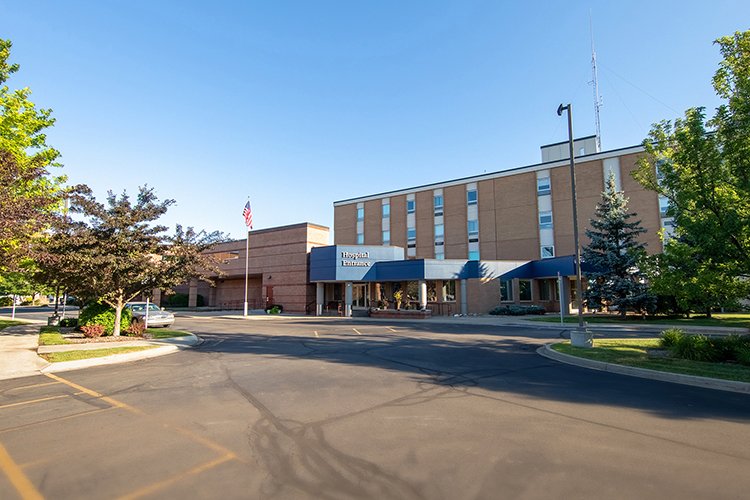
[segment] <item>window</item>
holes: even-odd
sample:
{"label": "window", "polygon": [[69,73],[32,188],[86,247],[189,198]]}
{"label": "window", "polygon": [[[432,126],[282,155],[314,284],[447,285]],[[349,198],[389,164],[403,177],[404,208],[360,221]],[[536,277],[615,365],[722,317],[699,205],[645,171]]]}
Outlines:
{"label": "window", "polygon": [[390,216],[390,204],[383,204],[382,207],[382,218],[389,218]]}
{"label": "window", "polygon": [[540,229],[550,229],[553,227],[552,212],[550,211],[543,211],[539,213],[539,225]]}
{"label": "window", "polygon": [[415,213],[415,200],[407,200],[407,212],[408,214]]}
{"label": "window", "polygon": [[364,234],[362,233],[358,233],[357,236],[357,244],[360,245],[364,244]]}
{"label": "window", "polygon": [[532,301],[532,295],[531,280],[519,280],[519,295],[521,301]]}
{"label": "window", "polygon": [[478,250],[472,250],[474,251],[469,251],[468,256],[468,260],[472,261],[476,261],[480,260],[480,255]]}
{"label": "window", "polygon": [[550,181],[550,177],[542,177],[537,179],[537,194],[541,196],[541,195],[545,195],[550,194],[551,190]]}
{"label": "window", "polygon": [[554,246],[542,246],[541,249],[541,258],[544,259],[553,258],[555,255],[554,250]]}
{"label": "window", "polygon": [[443,214],[443,196],[441,195],[435,195],[434,198],[434,215],[437,216],[442,216]]}
{"label": "window", "polygon": [[661,217],[666,217],[669,206],[669,199],[663,196],[659,196],[659,208]]}
{"label": "window", "polygon": [[444,252],[444,247],[442,246],[435,246],[435,259],[440,260],[444,260],[445,257]]}
{"label": "window", "polygon": [[470,237],[473,236],[478,236],[479,231],[478,224],[478,220],[474,219],[476,220],[468,220],[467,224],[468,230],[468,234]]}
{"label": "window", "polygon": [[467,205],[476,205],[478,200],[477,191],[475,190],[470,190],[468,191],[467,192]]}
{"label": "window", "polygon": [[414,228],[408,228],[407,231],[407,240],[412,241],[416,240],[416,229]]}
{"label": "window", "polygon": [[541,280],[537,283],[539,283],[539,301],[550,301],[550,290],[551,282],[547,280]]}
{"label": "window", "polygon": [[435,224],[435,238],[436,240],[440,239],[442,240],[444,236],[444,225],[442,224]]}
{"label": "window", "polygon": [[456,291],[456,283],[453,279],[449,281],[443,281],[442,289],[442,293],[443,301],[451,302],[455,301]]}
{"label": "window", "polygon": [[513,301],[513,293],[512,280],[501,280],[500,283],[501,301]]}
{"label": "window", "polygon": [[364,208],[357,208],[357,221],[363,221],[364,219]]}
{"label": "window", "polygon": [[389,245],[390,243],[390,231],[388,230],[384,230],[382,233],[382,241],[383,245]]}

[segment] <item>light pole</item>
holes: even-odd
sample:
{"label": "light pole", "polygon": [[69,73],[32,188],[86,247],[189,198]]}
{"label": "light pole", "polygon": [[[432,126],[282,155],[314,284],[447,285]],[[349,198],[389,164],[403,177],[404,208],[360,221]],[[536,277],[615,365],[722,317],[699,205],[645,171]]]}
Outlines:
{"label": "light pole", "polygon": [[[571,345],[579,347],[592,347],[593,343],[592,335],[585,329],[583,321],[583,300],[582,283],[581,260],[581,253],[579,239],[575,167],[574,152],[574,145],[572,125],[572,104],[563,105],[561,103],[557,110],[558,116],[561,116],[564,110],[567,110],[569,142],[570,172],[571,180],[572,202],[573,227],[575,251],[576,280],[576,293],[578,301],[578,327],[576,331],[572,331],[570,335],[571,339]],[[561,308],[562,306],[562,296],[561,298]]]}

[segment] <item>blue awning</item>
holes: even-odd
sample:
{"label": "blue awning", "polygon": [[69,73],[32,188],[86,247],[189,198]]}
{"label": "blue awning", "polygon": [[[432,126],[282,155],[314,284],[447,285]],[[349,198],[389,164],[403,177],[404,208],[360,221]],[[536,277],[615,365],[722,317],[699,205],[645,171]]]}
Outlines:
{"label": "blue awning", "polygon": [[[555,278],[559,275],[564,276],[576,276],[575,255],[570,255],[546,259],[531,261],[517,268],[505,273],[500,276],[501,279],[506,280],[517,278],[522,279]],[[586,262],[582,262],[582,271],[584,274],[595,270],[594,266],[588,265]]]}

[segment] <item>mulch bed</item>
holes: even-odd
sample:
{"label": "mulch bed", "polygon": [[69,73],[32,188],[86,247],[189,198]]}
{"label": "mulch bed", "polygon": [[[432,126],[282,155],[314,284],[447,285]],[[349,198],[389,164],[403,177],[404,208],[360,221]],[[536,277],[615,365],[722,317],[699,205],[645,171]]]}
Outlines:
{"label": "mulch bed", "polygon": [[62,336],[71,343],[76,344],[99,343],[124,342],[142,340],[150,340],[150,338],[141,336],[130,336],[122,335],[118,337],[110,336],[104,336],[96,338],[91,338],[85,337],[81,332],[72,332],[68,333],[64,333]]}

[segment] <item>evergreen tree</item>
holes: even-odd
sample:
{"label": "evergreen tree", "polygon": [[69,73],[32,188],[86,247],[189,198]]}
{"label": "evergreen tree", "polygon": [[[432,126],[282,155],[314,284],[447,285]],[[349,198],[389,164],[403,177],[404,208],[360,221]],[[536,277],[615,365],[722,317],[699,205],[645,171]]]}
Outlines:
{"label": "evergreen tree", "polygon": [[610,173],[605,190],[595,212],[596,218],[590,220],[591,229],[585,231],[591,242],[582,249],[582,259],[596,271],[586,273],[588,288],[583,295],[588,307],[594,309],[616,306],[622,316],[629,310],[641,311],[650,307],[653,302],[638,264],[645,255],[645,244],[638,241],[639,235],[647,231],[640,225],[641,221],[630,221],[636,214],[627,212],[627,200],[624,193],[616,190],[614,174]]}

